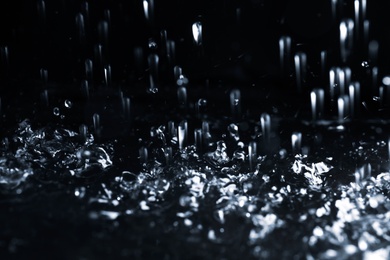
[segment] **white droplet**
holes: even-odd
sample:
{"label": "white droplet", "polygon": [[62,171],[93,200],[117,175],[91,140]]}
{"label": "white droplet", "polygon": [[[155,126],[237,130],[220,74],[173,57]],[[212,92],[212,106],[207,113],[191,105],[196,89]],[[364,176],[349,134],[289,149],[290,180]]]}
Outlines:
{"label": "white droplet", "polygon": [[60,109],[58,107],[54,107],[53,109],[53,113],[55,116],[59,116],[60,114]]}
{"label": "white droplet", "polygon": [[72,101],[67,99],[67,100],[64,101],[64,104],[66,108],[72,108],[73,104],[73,102]]}

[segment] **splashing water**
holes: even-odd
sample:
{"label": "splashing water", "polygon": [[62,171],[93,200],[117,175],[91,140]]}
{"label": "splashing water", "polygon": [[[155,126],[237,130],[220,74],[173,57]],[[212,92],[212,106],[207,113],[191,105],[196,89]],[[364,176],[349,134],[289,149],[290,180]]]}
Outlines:
{"label": "splashing water", "polygon": [[36,175],[38,179],[44,175],[52,174],[51,178],[55,180],[58,176],[66,173],[78,177],[88,177],[88,172],[93,169],[96,171],[97,169],[104,170],[112,165],[112,147],[108,145],[102,147],[95,144],[93,136],[89,134],[86,140],[81,140],[76,132],[63,128],[46,127],[34,130],[28,120],[25,120],[20,123],[18,128],[11,139],[6,138],[2,141],[8,145],[4,149],[1,161],[1,184],[8,189],[14,189],[20,186],[30,176]]}

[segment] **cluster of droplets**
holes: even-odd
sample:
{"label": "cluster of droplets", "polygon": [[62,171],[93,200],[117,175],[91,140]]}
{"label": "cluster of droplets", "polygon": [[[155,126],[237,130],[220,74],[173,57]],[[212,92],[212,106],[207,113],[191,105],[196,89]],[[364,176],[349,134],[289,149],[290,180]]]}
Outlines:
{"label": "cluster of droplets", "polygon": [[13,191],[19,193],[23,192],[23,184],[30,176],[40,180],[50,179],[57,180],[66,175],[82,178],[88,178],[99,173],[112,165],[112,145],[99,145],[95,144],[93,135],[87,133],[78,133],[65,128],[50,126],[34,129],[28,120],[21,121],[18,127],[13,135],[2,140],[3,145],[1,153],[1,182],[4,192]]}

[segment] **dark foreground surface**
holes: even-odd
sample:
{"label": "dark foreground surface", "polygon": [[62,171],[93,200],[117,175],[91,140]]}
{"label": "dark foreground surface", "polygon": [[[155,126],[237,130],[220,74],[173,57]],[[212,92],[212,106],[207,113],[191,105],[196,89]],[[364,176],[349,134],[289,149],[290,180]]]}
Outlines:
{"label": "dark foreground surface", "polygon": [[[103,1],[98,4],[87,1],[19,1],[4,5],[1,16],[0,65],[1,142],[0,151],[0,259],[48,258],[67,259],[384,259],[390,258],[390,242],[389,77],[389,34],[384,24],[388,8],[371,1],[325,1],[315,6],[308,1],[167,1]],[[351,24],[344,39],[342,25]]]}

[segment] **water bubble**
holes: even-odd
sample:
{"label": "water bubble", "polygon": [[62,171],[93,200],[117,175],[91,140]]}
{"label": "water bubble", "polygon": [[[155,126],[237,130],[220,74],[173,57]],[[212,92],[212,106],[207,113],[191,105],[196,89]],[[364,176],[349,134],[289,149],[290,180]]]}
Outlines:
{"label": "water bubble", "polygon": [[365,68],[369,68],[370,66],[369,62],[367,61],[363,61],[361,64],[361,66]]}

